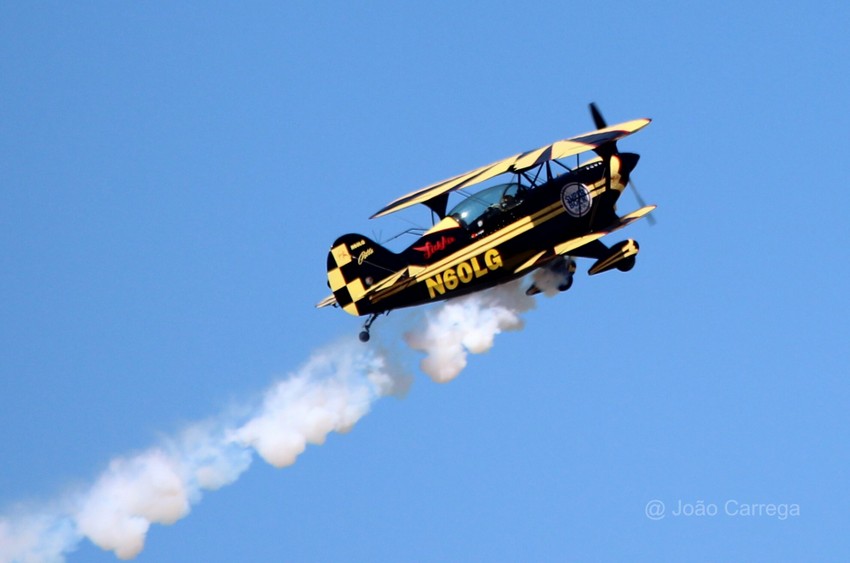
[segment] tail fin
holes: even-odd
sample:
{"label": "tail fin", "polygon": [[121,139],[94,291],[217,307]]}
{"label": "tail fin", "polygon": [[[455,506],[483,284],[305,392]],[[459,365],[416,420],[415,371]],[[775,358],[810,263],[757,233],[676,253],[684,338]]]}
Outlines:
{"label": "tail fin", "polygon": [[338,238],[334,243],[327,257],[328,282],[338,305],[350,314],[357,316],[372,313],[368,302],[363,299],[369,287],[398,271],[404,266],[399,256],[364,236],[357,234],[347,234]]}

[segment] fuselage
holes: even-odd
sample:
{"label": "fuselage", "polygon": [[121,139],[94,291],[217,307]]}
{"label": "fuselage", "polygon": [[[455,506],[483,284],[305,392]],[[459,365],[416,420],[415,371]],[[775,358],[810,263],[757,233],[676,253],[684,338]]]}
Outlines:
{"label": "fuselage", "polygon": [[[472,196],[448,212],[445,217],[399,255],[400,261],[409,265],[410,276],[384,291],[377,292],[366,307],[360,306],[360,314],[373,313],[446,299],[502,284],[527,273],[530,260],[537,267],[558,256],[551,250],[559,243],[602,229],[618,220],[615,205],[637,160],[636,155],[621,154],[611,157],[610,173],[600,158],[540,183],[528,182],[503,184],[486,189]],[[580,248],[571,254],[582,256]]]}

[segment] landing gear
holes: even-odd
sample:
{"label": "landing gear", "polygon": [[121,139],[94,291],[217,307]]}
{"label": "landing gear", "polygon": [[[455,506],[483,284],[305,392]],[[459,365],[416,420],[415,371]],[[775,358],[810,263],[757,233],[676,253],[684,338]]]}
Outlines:
{"label": "landing gear", "polygon": [[557,289],[561,292],[566,291],[570,289],[573,283],[573,275],[574,274],[570,273],[564,282],[559,285],[558,285]]}
{"label": "landing gear", "polygon": [[635,266],[636,260],[634,256],[631,256],[620,261],[616,266],[617,269],[622,272],[626,272],[629,271]]}
{"label": "landing gear", "polygon": [[571,288],[573,281],[573,275],[576,270],[576,262],[570,257],[559,257],[543,268],[544,272],[540,278],[535,272],[535,281],[526,291],[526,295],[532,296],[554,288],[561,292],[566,291]]}
{"label": "landing gear", "polygon": [[576,270],[576,262],[571,257],[567,257],[561,261],[557,261],[552,270],[564,277],[557,287],[558,291],[563,292],[569,290],[573,283],[573,275]]}
{"label": "landing gear", "polygon": [[359,334],[359,340],[364,343],[370,341],[370,328],[372,324],[379,315],[381,313],[374,313],[369,316],[367,320],[364,324],[363,329]]}
{"label": "landing gear", "polygon": [[634,267],[639,249],[638,243],[632,239],[628,239],[614,245],[595,262],[588,271],[589,275],[595,275],[615,268],[623,272],[629,271]]}

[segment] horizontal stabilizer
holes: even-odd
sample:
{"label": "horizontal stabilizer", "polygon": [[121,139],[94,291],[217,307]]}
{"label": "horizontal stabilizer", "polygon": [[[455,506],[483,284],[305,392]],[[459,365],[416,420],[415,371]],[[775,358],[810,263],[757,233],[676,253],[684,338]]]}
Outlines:
{"label": "horizontal stabilizer", "polygon": [[329,295],[320,302],[316,304],[316,308],[322,308],[330,306],[336,306],[337,303],[334,295]]}

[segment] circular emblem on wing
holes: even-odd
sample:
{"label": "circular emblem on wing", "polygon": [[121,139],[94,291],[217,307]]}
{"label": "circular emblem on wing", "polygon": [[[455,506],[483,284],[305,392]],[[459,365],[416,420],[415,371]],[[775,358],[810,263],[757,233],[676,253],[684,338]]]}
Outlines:
{"label": "circular emblem on wing", "polygon": [[562,188],[561,195],[561,201],[567,213],[574,217],[582,217],[590,210],[592,202],[592,197],[588,187],[580,183],[573,182],[568,184]]}

